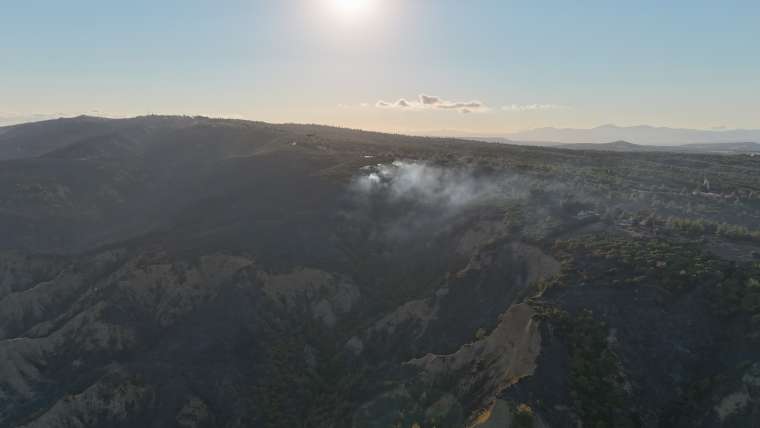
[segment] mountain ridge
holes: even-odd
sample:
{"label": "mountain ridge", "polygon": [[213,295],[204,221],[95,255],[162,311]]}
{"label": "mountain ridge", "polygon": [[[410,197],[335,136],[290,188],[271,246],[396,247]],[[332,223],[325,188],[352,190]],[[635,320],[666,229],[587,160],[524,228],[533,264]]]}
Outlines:
{"label": "mountain ridge", "polygon": [[[633,151],[659,151],[721,153],[760,153],[760,130],[751,129],[701,130],[695,129],[660,127],[647,125],[623,126],[606,124],[587,129],[546,127],[494,136],[464,132],[447,131],[407,134],[427,138],[466,140],[515,145],[558,147],[583,150]],[[64,147],[76,140],[84,139],[88,135],[70,135],[62,128],[90,123],[105,127],[116,124],[128,124],[132,122],[168,120],[179,124],[196,120],[220,121],[252,125],[304,129],[311,127],[315,129],[331,130],[335,133],[359,132],[368,135],[407,135],[402,133],[387,133],[335,126],[312,124],[286,123],[277,124],[241,119],[212,118],[205,116],[148,115],[125,118],[111,118],[85,115],[75,117],[52,119],[0,127],[0,159],[27,157],[29,151],[38,155]],[[39,141],[44,135],[34,134],[35,141],[25,142],[32,148],[11,147],[2,143],[12,139],[16,129],[46,129],[55,127],[56,138],[47,138],[43,144]],[[621,141],[629,143],[625,146],[608,144]]]}

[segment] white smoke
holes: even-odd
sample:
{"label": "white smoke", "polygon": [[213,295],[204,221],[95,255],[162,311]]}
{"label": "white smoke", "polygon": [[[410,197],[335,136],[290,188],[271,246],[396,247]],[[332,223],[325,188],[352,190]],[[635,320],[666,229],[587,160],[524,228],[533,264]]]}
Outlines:
{"label": "white smoke", "polygon": [[527,184],[517,176],[479,177],[471,170],[446,168],[415,161],[396,161],[391,164],[382,164],[364,168],[365,174],[357,177],[354,183],[354,189],[360,193],[386,199],[390,202],[400,202],[455,211],[478,204],[489,203],[526,197]]}
{"label": "white smoke", "polygon": [[447,167],[419,161],[396,161],[392,163],[364,167],[361,172],[352,182],[352,208],[345,213],[346,218],[351,218],[357,224],[362,224],[358,228],[385,242],[408,242],[432,236],[450,229],[470,217],[467,213],[474,209],[492,209],[516,200],[528,198],[531,180],[523,175],[502,173],[479,173],[468,167]]}
{"label": "white smoke", "polygon": [[570,201],[585,205],[596,205],[595,197],[588,193],[587,183],[549,179],[540,175],[506,170],[496,171],[488,167],[466,166],[444,166],[422,161],[396,161],[389,164],[380,164],[364,167],[352,182],[348,208],[342,215],[353,224],[352,228],[384,242],[407,243],[439,236],[482,216],[489,217],[505,215],[515,207],[524,212],[526,222],[543,228],[548,217],[576,214],[571,212],[564,213],[564,207]]}

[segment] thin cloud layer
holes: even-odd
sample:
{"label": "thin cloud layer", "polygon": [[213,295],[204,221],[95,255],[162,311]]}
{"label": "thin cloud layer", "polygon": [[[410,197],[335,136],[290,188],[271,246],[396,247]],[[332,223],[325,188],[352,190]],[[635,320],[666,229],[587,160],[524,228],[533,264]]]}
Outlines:
{"label": "thin cloud layer", "polygon": [[390,102],[381,100],[375,104],[377,108],[394,109],[421,110],[427,109],[450,110],[462,113],[483,112],[488,110],[488,107],[483,103],[479,101],[469,101],[465,102],[459,101],[449,101],[437,96],[421,94],[418,99],[413,101],[401,98],[394,102]]}
{"label": "thin cloud layer", "polygon": [[54,119],[61,117],[72,116],[65,113],[42,113],[22,114],[6,112],[0,112],[0,126],[5,126],[19,124],[23,123],[40,121]]}
{"label": "thin cloud layer", "polygon": [[532,111],[553,110],[562,109],[566,107],[560,105],[554,104],[512,104],[502,107],[503,110],[508,111]]}

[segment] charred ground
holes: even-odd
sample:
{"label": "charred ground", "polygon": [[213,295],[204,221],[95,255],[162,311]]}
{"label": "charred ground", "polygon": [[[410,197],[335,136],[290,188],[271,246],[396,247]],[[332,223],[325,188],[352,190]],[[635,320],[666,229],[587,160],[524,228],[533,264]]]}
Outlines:
{"label": "charred ground", "polygon": [[9,426],[193,426],[200,427],[285,426],[577,426],[751,426],[760,412],[760,231],[760,165],[757,157],[656,152],[626,153],[576,151],[391,135],[310,125],[282,125],[202,118],[154,116],[115,120],[84,117],[0,128],[0,422]]}

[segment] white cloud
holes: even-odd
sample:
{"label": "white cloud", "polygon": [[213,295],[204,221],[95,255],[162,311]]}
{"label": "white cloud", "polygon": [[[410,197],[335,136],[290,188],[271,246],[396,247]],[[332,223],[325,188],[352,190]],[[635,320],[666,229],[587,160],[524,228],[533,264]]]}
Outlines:
{"label": "white cloud", "polygon": [[419,97],[421,103],[425,105],[433,105],[441,103],[443,101],[440,97],[432,96],[421,94]]}
{"label": "white cloud", "polygon": [[402,98],[403,99],[399,99],[396,103],[396,106],[399,107],[404,108],[408,108],[412,107],[412,104],[406,100]]}
{"label": "white cloud", "polygon": [[404,98],[401,98],[394,102],[383,101],[379,101],[375,104],[377,108],[394,109],[423,110],[426,109],[451,110],[457,111],[461,113],[484,112],[489,110],[485,104],[479,101],[469,101],[465,102],[459,101],[449,101],[437,96],[421,94],[417,100],[411,101]]}

